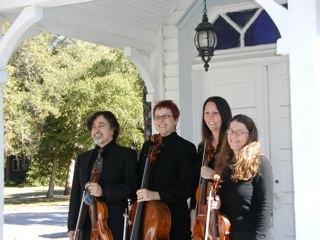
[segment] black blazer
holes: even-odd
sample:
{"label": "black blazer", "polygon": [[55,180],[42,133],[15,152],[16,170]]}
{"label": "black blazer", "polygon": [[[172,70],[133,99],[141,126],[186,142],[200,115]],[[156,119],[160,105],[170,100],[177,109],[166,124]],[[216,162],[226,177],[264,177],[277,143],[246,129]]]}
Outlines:
{"label": "black blazer", "polygon": [[[110,228],[115,239],[122,239],[123,223],[123,214],[127,205],[127,199],[133,197],[138,187],[137,162],[137,155],[135,151],[128,148],[122,147],[112,142],[108,144],[103,153],[103,168],[101,177],[98,184],[102,187],[103,195],[101,198],[107,204],[108,210],[108,225]],[[82,193],[84,190],[85,184],[89,181],[91,172],[92,164],[98,154],[96,149],[91,150],[79,155],[76,161],[70,198],[68,220],[68,231],[75,229],[78,215],[79,208],[81,203]],[[87,214],[83,227],[84,232],[90,232],[90,219],[88,214]]]}

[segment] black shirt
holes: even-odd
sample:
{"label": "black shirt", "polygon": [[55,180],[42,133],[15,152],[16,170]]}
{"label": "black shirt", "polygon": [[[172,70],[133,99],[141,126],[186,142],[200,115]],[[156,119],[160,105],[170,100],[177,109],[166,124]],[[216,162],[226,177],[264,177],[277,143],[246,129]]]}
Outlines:
{"label": "black shirt", "polygon": [[[254,177],[246,181],[235,182],[231,180],[231,169],[228,167],[222,175],[222,179],[221,188],[219,193],[221,201],[221,213],[225,214],[230,221],[231,225],[231,240],[263,240],[268,239],[268,233],[272,224],[273,202],[273,176],[270,162],[266,158],[262,156],[258,174]],[[243,238],[236,236],[244,236]]]}

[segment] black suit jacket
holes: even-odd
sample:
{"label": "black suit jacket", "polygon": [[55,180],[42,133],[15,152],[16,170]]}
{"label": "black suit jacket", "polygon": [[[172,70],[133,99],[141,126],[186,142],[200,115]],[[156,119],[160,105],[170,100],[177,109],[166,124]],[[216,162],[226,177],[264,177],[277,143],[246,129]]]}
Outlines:
{"label": "black suit jacket", "polygon": [[[115,239],[122,239],[123,223],[123,214],[127,205],[127,199],[133,197],[138,187],[137,162],[137,155],[135,151],[118,145],[112,142],[110,142],[103,153],[103,167],[101,177],[98,183],[102,187],[103,195],[101,198],[107,205],[108,209],[108,225],[110,228]],[[70,198],[68,220],[68,231],[75,229],[83,191],[86,184],[89,181],[91,172],[92,164],[96,157],[97,153],[96,148],[79,155],[76,161]],[[90,219],[88,213],[82,227],[85,232],[90,232]]]}

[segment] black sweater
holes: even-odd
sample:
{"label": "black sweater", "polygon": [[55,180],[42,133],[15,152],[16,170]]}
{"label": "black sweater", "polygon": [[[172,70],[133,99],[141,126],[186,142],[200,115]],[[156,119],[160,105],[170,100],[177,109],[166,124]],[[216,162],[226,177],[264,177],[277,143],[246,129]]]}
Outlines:
{"label": "black sweater", "polygon": [[[185,240],[190,239],[190,224],[189,211],[187,203],[187,199],[191,196],[194,184],[194,173],[196,153],[195,145],[178,136],[175,132],[170,135],[162,139],[162,144],[158,155],[156,161],[152,162],[150,169],[147,189],[153,191],[159,192],[161,200],[167,204],[170,210],[171,216],[171,222],[170,239],[177,240],[183,239]],[[144,144],[139,159],[140,171],[141,177],[142,175],[149,148],[154,144],[149,141]]]}
{"label": "black sweater", "polygon": [[273,203],[273,176],[270,162],[265,157],[261,157],[261,161],[258,174],[250,180],[235,182],[231,181],[231,171],[229,167],[222,176],[223,183],[222,181],[220,192],[219,194],[221,199],[221,213],[225,214],[231,223],[231,240],[264,240],[268,239],[268,233],[272,225]]}

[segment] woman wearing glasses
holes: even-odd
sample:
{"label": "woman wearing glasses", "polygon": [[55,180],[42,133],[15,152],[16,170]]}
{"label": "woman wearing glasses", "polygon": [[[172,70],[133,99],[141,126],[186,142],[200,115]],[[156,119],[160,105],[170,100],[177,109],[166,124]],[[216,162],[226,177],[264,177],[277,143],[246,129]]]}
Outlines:
{"label": "woman wearing glasses", "polygon": [[[157,151],[155,160],[151,163],[148,178],[147,188],[137,190],[137,196],[138,202],[142,202],[156,200],[166,203],[169,208],[171,217],[170,239],[176,240],[181,239],[190,239],[190,226],[189,209],[187,204],[187,200],[192,194],[194,183],[194,173],[196,153],[196,147],[190,142],[179,136],[176,132],[176,127],[178,123],[179,115],[179,109],[171,100],[164,100],[156,104],[153,110],[154,125],[156,129],[161,137],[161,142]],[[139,161],[141,176],[143,175],[144,168],[149,151],[149,149],[156,144],[151,141],[146,141],[143,146],[140,154]]]}
{"label": "woman wearing glasses", "polygon": [[227,136],[218,155],[215,170],[222,177],[222,181],[220,192],[221,206],[220,211],[227,216],[231,223],[231,240],[265,240],[270,239],[270,232],[273,209],[273,176],[270,162],[262,155],[258,137],[257,129],[252,119],[245,115],[240,114],[233,117],[230,122],[227,132]]}
{"label": "woman wearing glasses", "polygon": [[[200,176],[205,179],[213,179],[215,174],[214,169],[216,155],[220,150],[223,140],[226,136],[226,131],[228,127],[229,122],[232,116],[230,107],[228,103],[224,98],[217,96],[207,98],[203,105],[202,124],[202,140],[198,148],[197,161],[195,171],[196,177],[196,181],[199,181]],[[191,211],[190,215],[191,219],[191,229],[193,232],[194,223],[195,219],[196,197],[196,190],[198,186],[195,186],[194,193],[191,199]],[[207,166],[203,166],[203,160],[204,154],[207,161],[208,159],[209,165]]]}

